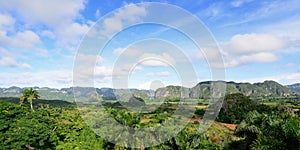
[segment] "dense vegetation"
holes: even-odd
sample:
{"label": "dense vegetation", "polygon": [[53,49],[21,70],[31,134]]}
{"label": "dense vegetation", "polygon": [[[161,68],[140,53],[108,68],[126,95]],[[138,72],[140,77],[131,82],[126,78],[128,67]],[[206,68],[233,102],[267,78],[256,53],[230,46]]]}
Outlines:
{"label": "dense vegetation", "polygon": [[[106,141],[92,131],[90,127],[86,125],[78,110],[73,107],[53,107],[39,105],[33,112],[28,105],[21,105],[8,102],[0,101],[0,119],[1,123],[0,128],[0,143],[2,149],[24,149],[30,147],[40,149],[109,149],[113,148],[118,149],[125,149]],[[197,134],[197,124],[193,124],[191,123],[174,138],[160,145],[147,149],[168,149],[173,147],[177,147],[182,149],[191,148],[209,148],[216,149],[221,147],[217,142],[221,140],[215,140],[212,143],[209,136],[205,134]],[[126,119],[127,124],[131,126],[139,124],[142,124],[140,118],[134,114],[128,113],[124,110],[114,109],[110,109],[110,113],[115,116],[116,119],[121,122]],[[190,142],[196,138],[201,140],[198,144],[193,145]],[[218,131],[219,133],[232,132],[224,127],[224,131]],[[157,121],[153,121],[152,123],[158,122],[164,116],[160,116]],[[212,132],[216,128],[211,128]],[[224,139],[228,139],[228,137],[223,137]],[[226,134],[225,136],[230,136]]]}
{"label": "dense vegetation", "polygon": [[267,149],[288,150],[295,150],[300,148],[300,122],[299,117],[287,114],[279,113],[264,114],[253,111],[248,114],[245,119],[237,128],[234,134],[244,138],[241,141],[232,143],[230,144],[231,148],[242,149]]}
{"label": "dense vegetation", "polygon": [[244,119],[245,119],[247,114],[251,111],[255,110],[261,113],[268,113],[272,111],[275,111],[275,107],[270,107],[266,105],[262,104],[259,103],[259,102],[249,98],[249,97],[243,95],[243,94],[238,93],[236,94],[232,94],[226,95],[224,101],[223,100],[223,105],[219,114],[217,121],[227,123],[231,123],[238,124]]}
{"label": "dense vegetation", "polygon": [[[225,98],[222,108],[216,122],[204,133],[197,132],[203,116],[207,107],[208,102],[199,99],[194,116],[184,128],[174,137],[158,145],[151,147],[139,147],[139,149],[300,149],[300,136],[299,101],[293,100],[265,102],[261,102],[250,98],[241,94],[228,94]],[[28,149],[32,148],[41,149],[130,149],[109,142],[105,140],[91,129],[85,121],[85,115],[89,117],[96,116],[100,122],[93,122],[94,128],[101,124],[101,112],[94,112],[87,108],[97,108],[98,105],[78,108],[72,103],[62,101],[50,100],[51,101],[37,99],[33,102],[34,112],[30,107],[30,103],[25,101],[23,105],[19,105],[19,98],[1,98],[0,105],[0,149]],[[161,104],[158,108],[151,112],[145,113],[133,113],[129,110],[123,107],[119,102],[113,101],[104,101],[105,111],[112,117],[120,123],[135,128],[146,128],[155,126],[164,122],[169,122],[168,118],[172,115],[180,102],[170,100]],[[122,135],[117,143],[127,141]],[[178,127],[169,125],[168,129],[174,130]],[[155,140],[160,138],[153,136],[149,136],[149,139]]]}

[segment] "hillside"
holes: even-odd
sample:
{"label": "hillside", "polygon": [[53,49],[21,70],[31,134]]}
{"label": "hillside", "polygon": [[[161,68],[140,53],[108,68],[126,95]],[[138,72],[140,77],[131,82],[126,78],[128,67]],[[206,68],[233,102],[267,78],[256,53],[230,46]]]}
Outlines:
{"label": "hillside", "polygon": [[287,87],[291,89],[291,91],[296,92],[300,92],[300,83],[295,83],[297,84],[288,85]]}
{"label": "hillside", "polygon": [[[274,81],[266,81],[262,83],[253,83],[255,84],[246,83],[226,82],[220,81],[226,84],[226,94],[241,93],[247,96],[287,96],[291,94],[292,94],[291,90],[287,87],[280,84]],[[180,97],[179,95],[182,91],[182,97],[186,98],[188,94],[189,96],[188,98],[210,98],[211,86],[212,83],[216,83],[218,81],[207,81],[205,82],[201,82],[199,83],[195,86],[189,89],[187,88],[175,86],[169,86],[165,88],[161,88],[156,91],[156,96],[158,97],[162,97],[166,96],[171,97]]]}
{"label": "hillside", "polygon": [[[115,100],[118,93],[124,93],[128,92],[133,93],[139,95],[150,95],[154,94],[154,97],[167,97],[172,99],[181,97],[186,98],[209,98],[211,90],[211,84],[218,82],[222,82],[226,84],[226,94],[241,93],[247,96],[254,96],[252,97],[261,96],[287,96],[292,94],[292,91],[299,91],[300,84],[296,84],[289,87],[293,90],[291,91],[289,88],[278,83],[274,81],[267,81],[260,83],[253,83],[255,84],[245,83],[228,82],[220,81],[208,81],[204,82],[201,82],[191,88],[176,86],[171,85],[163,88],[160,88],[155,91],[145,90],[131,89],[127,90],[123,89],[103,88],[81,87],[74,87],[58,89],[45,87],[41,88],[35,86],[34,89],[39,91],[42,99],[57,100],[63,100],[73,102],[75,93],[76,97],[89,98],[93,99],[98,95],[104,100]],[[0,97],[19,97],[24,89],[26,89],[14,86],[7,88],[0,88]],[[96,90],[97,94],[94,94]],[[76,91],[76,93],[73,92]]]}

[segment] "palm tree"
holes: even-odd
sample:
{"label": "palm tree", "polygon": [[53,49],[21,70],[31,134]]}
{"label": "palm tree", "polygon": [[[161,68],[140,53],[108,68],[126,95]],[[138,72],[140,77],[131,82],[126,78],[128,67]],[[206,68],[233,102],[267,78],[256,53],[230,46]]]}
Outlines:
{"label": "palm tree", "polygon": [[263,131],[261,131],[261,126],[263,123],[263,118],[266,116],[263,114],[261,114],[256,111],[255,111],[248,113],[244,121],[241,122],[239,126],[238,125],[234,133],[237,136],[241,137],[245,137],[244,142],[246,147],[244,148],[249,149],[250,149],[250,145],[257,139],[258,135],[259,134]]}
{"label": "palm tree", "polygon": [[33,106],[32,102],[33,104],[33,99],[38,99],[40,96],[38,91],[33,89],[34,88],[28,88],[30,89],[25,89],[23,92],[21,97],[20,98],[20,104],[22,105],[25,100],[28,100],[30,104],[32,110],[33,110]]}

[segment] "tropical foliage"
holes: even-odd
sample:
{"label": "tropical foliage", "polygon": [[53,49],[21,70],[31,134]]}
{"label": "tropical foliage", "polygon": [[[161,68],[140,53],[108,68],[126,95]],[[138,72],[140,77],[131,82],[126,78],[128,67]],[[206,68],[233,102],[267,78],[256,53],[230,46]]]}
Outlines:
{"label": "tropical foliage", "polygon": [[[107,133],[111,133],[111,126],[103,127],[103,122],[108,119],[104,116],[104,112],[119,123],[132,128],[149,128],[158,126],[162,123],[167,123],[166,129],[171,130],[178,130],[179,127],[174,125],[169,118],[173,116],[178,106],[179,102],[170,101],[157,105],[147,103],[151,107],[157,107],[154,110],[146,113],[137,113],[125,108],[118,101],[101,101],[103,107],[101,110],[97,101],[94,105],[83,105],[84,107],[76,108],[75,104],[63,101],[55,100],[37,100],[32,107],[36,111],[30,111],[30,95],[39,95],[38,93],[32,94],[34,90],[27,90],[31,92],[23,92],[24,100],[24,105],[19,105],[19,99],[13,98],[1,98],[0,105],[0,141],[1,149],[104,149],[129,149],[130,144],[123,146],[127,139],[134,136],[129,135],[124,137],[122,134],[106,134],[108,136],[116,136],[116,140],[112,143],[104,139],[96,133],[101,130]],[[270,105],[264,105],[259,102],[241,94],[230,94],[225,96],[225,99],[217,121],[205,132],[198,132],[207,105],[207,101],[199,100],[193,118],[173,137],[159,144],[152,147],[145,147],[145,145],[139,145],[138,149],[300,149],[300,135],[299,102],[295,101],[280,101],[285,103],[283,104],[279,103]],[[158,135],[150,134],[145,136],[151,141],[159,141],[163,135]],[[115,132],[123,129],[114,128]],[[287,106],[294,106],[293,109]],[[35,96],[31,96],[33,100]],[[175,116],[179,118],[183,116]]]}
{"label": "tropical foliage", "polygon": [[249,98],[249,97],[243,95],[243,94],[238,93],[236,94],[232,94],[226,95],[219,115],[217,119],[217,121],[227,123],[232,123],[236,124],[241,122],[246,116],[249,112],[255,110],[259,112],[269,112],[274,110],[274,108],[269,107],[263,104],[260,104],[259,102]]}
{"label": "tropical foliage", "polygon": [[300,149],[300,121],[298,117],[286,114],[279,113],[265,114],[258,113],[257,111],[253,111],[248,114],[246,118],[237,128],[235,132],[235,135],[245,138],[238,144],[231,144],[231,148],[246,149],[269,149],[288,150],[286,149],[293,150]]}
{"label": "tropical foliage", "polygon": [[23,104],[25,100],[28,100],[30,104],[31,109],[33,110],[33,99],[37,99],[40,98],[39,92],[38,91],[33,89],[34,88],[28,88],[30,89],[26,89],[22,92],[22,96],[20,97],[20,101],[21,105]]}

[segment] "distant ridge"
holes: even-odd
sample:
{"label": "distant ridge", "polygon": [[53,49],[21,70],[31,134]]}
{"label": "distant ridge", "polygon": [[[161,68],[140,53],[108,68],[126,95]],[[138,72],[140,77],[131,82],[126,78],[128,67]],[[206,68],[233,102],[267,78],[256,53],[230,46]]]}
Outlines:
{"label": "distant ridge", "polygon": [[297,84],[288,85],[287,87],[291,89],[291,91],[296,92],[298,92],[299,94],[300,90],[300,83],[295,83]]}
{"label": "distant ridge", "polygon": [[[284,86],[274,81],[268,81],[270,80],[259,83],[253,83],[255,84],[247,83],[239,83],[231,81],[227,82],[223,81],[207,81],[201,82],[191,88],[170,85],[166,87],[157,89],[156,91],[145,90],[133,89],[129,89],[130,92],[135,93],[154,93],[154,97],[165,97],[174,98],[178,97],[189,98],[209,98],[210,94],[211,84],[217,82],[222,82],[226,84],[226,93],[241,93],[247,96],[287,96],[293,94],[293,92],[300,92],[300,84],[295,84],[287,86]],[[58,89],[45,87],[39,88],[38,86],[33,88],[39,91],[42,99],[74,101],[74,97],[73,88],[75,88],[77,93],[74,94],[84,97],[93,97],[96,90],[98,95],[100,95],[102,99],[107,100],[112,100],[116,99],[115,89],[111,88],[103,88],[81,87],[74,87]],[[20,97],[21,93],[26,88],[15,87],[17,86],[13,86],[8,88],[0,88],[0,97]]]}
{"label": "distant ridge", "polygon": [[178,92],[179,94],[182,90],[182,96],[185,97],[192,98],[209,98],[210,96],[211,84],[215,82],[222,82],[226,84],[226,93],[228,94],[237,93],[241,93],[247,96],[287,96],[292,94],[292,92],[289,88],[278,83],[274,81],[265,81],[261,83],[253,83],[255,84],[247,83],[238,83],[231,81],[227,82],[223,81],[204,81],[206,82],[201,82],[199,83],[195,86],[191,88],[188,88],[176,86],[170,86],[156,90],[156,96],[167,97],[173,98],[178,97]]}

